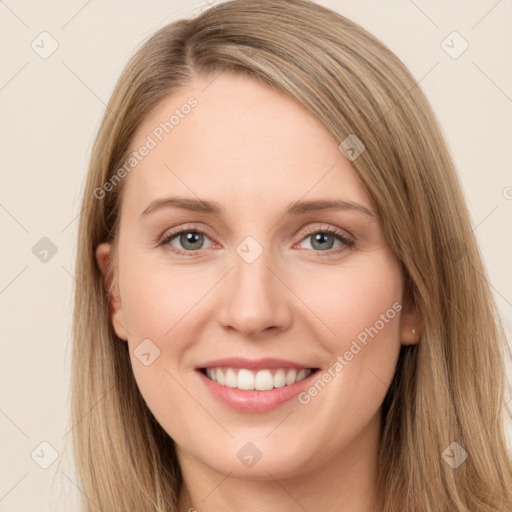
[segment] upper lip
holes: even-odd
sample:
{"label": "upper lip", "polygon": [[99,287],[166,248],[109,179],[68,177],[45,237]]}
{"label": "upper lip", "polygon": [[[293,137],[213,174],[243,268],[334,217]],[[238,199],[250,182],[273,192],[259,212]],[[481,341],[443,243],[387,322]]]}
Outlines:
{"label": "upper lip", "polygon": [[229,357],[225,358],[213,360],[202,363],[196,367],[197,370],[206,368],[229,367],[234,368],[257,369],[288,368],[306,369],[310,368],[314,369],[315,367],[308,364],[299,363],[294,361],[276,358],[267,357],[258,359],[248,359],[240,357]]}

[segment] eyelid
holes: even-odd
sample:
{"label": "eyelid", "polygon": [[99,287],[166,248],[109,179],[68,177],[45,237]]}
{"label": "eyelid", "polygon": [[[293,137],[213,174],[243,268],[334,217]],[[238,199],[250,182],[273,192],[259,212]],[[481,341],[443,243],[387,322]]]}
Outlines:
{"label": "eyelid", "polygon": [[210,234],[208,229],[204,227],[199,227],[194,223],[187,223],[181,224],[172,228],[167,229],[162,235],[158,236],[155,242],[159,244],[163,242],[168,238],[175,235],[179,234],[184,231],[188,231],[202,233],[206,235],[211,238]]}
{"label": "eyelid", "polygon": [[318,223],[306,228],[303,234],[303,238],[301,238],[301,241],[306,237],[314,233],[320,232],[327,233],[340,236],[348,242],[355,243],[356,239],[351,233],[346,230],[330,225],[326,226]]}

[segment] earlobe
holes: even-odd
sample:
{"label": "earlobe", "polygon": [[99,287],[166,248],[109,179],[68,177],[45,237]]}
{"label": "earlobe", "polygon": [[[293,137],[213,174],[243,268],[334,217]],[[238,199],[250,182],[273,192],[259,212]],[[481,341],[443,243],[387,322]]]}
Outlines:
{"label": "earlobe", "polygon": [[400,337],[402,345],[411,345],[416,344],[420,341],[423,331],[423,327],[422,316],[414,304],[411,300],[407,300],[404,308],[402,311],[400,323]]}
{"label": "earlobe", "polygon": [[419,341],[421,337],[421,333],[418,328],[412,328],[410,329],[402,328],[401,339],[401,344],[404,345],[410,345],[417,344]]}
{"label": "earlobe", "polygon": [[118,285],[114,275],[112,256],[112,246],[108,243],[101,243],[96,249],[96,261],[103,275],[103,280],[109,303],[109,316],[115,331],[118,337],[126,341],[128,339],[121,299]]}

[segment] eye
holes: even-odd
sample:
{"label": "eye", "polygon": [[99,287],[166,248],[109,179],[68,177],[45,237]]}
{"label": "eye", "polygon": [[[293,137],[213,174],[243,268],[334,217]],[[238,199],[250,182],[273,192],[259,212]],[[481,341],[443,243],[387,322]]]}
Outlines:
{"label": "eye", "polygon": [[329,251],[328,254],[332,254],[332,250],[335,243],[338,241],[342,251],[354,246],[355,242],[347,235],[343,232],[337,229],[329,227],[325,228],[322,228],[315,226],[306,230],[306,236],[302,241],[310,240],[310,247],[305,247],[308,249],[312,249],[318,252],[324,252]]}
{"label": "eye", "polygon": [[[205,232],[195,229],[187,229],[168,234],[160,243],[160,245],[167,245],[172,251],[182,255],[193,256],[193,253],[204,248],[203,246],[205,238],[209,240]],[[172,243],[176,239],[177,244],[180,244],[181,248]]]}

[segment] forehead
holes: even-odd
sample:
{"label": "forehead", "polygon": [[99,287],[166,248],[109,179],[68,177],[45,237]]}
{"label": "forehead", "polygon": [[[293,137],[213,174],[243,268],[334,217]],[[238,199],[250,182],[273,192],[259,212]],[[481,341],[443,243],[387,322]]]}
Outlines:
{"label": "forehead", "polygon": [[131,145],[131,151],[138,151],[143,145],[152,146],[125,179],[123,208],[142,212],[149,202],[156,198],[170,195],[209,199],[241,208],[272,208],[305,198],[339,198],[361,202],[371,209],[371,201],[352,166],[338,148],[338,143],[319,121],[302,106],[282,92],[270,88],[249,77],[238,74],[223,72],[216,77],[199,79],[166,99],[140,126]]}

